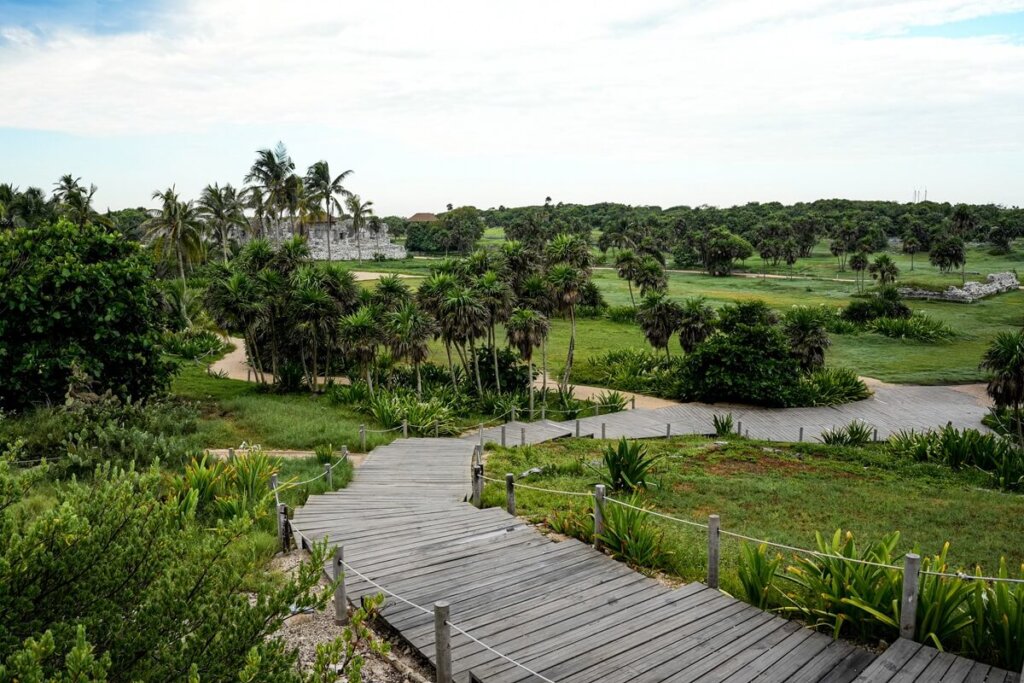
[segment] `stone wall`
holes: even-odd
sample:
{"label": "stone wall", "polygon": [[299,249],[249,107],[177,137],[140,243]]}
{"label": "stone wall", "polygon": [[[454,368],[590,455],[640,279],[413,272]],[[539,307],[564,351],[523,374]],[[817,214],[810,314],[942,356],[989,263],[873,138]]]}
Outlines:
{"label": "stone wall", "polygon": [[951,286],[941,292],[911,288],[899,288],[899,293],[903,298],[916,299],[926,299],[964,303],[971,303],[986,297],[1018,289],[1020,285],[1016,274],[1012,272],[988,274],[986,283],[971,281],[966,283],[961,287]]}
{"label": "stone wall", "polygon": [[[358,236],[352,233],[350,219],[333,221],[330,230],[330,253],[332,261],[356,260],[361,257],[365,260],[371,260],[380,255],[387,259],[403,259],[408,256],[405,247],[392,242],[386,225],[382,224],[379,232],[375,233],[365,227],[360,230]],[[312,258],[319,260],[328,260],[328,224],[324,222],[304,225]],[[291,227],[288,221],[283,221],[277,226],[267,226],[267,238],[274,242],[290,237]],[[237,232],[233,237],[242,243],[246,242],[250,237]]]}

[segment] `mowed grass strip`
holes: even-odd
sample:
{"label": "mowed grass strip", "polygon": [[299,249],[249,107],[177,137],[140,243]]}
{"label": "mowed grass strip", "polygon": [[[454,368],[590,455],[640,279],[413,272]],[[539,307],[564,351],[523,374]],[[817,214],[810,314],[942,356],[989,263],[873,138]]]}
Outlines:
{"label": "mowed grass strip", "polygon": [[[655,486],[640,495],[646,506],[668,514],[706,523],[709,514],[720,514],[723,529],[802,548],[815,548],[815,531],[830,536],[838,528],[851,531],[861,541],[875,540],[893,531],[901,531],[900,552],[938,553],[949,540],[951,565],[968,568],[980,564],[986,571],[996,572],[1001,555],[1014,567],[1024,561],[1020,540],[1024,534],[1024,496],[1002,493],[985,487],[986,475],[979,472],[955,473],[942,466],[897,460],[881,444],[863,448],[838,448],[815,444],[782,444],[732,439],[724,447],[701,437],[645,440],[651,452],[665,456],[654,469]],[[604,446],[615,442],[588,439],[568,439],[531,447],[511,449],[491,448],[485,465],[489,476],[501,479],[507,471],[518,475],[536,466],[546,471],[522,481],[534,486],[569,491],[591,491],[598,478],[589,465],[599,466]],[[651,522],[665,532],[664,549],[670,554],[662,570],[689,582],[706,578],[706,531],[651,517]],[[518,514],[538,522],[571,510],[584,517],[591,511],[591,500],[517,489]],[[732,592],[740,590],[736,573],[739,542],[722,537],[723,589]],[[504,484],[487,484],[483,501],[492,507],[505,505]],[[565,474],[578,462],[583,462],[583,474]]]}

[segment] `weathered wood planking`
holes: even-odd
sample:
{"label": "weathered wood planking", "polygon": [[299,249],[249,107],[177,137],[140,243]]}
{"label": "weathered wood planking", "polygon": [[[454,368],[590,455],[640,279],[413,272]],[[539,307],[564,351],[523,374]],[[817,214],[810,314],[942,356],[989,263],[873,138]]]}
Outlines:
{"label": "weathered wood planking", "polygon": [[[635,572],[575,539],[555,543],[499,508],[479,510],[463,502],[471,490],[470,465],[475,441],[466,439],[403,439],[373,450],[347,489],[312,497],[295,514],[292,524],[300,543],[326,538],[344,547],[346,561],[371,581],[430,611],[436,601],[450,602],[451,621],[504,654],[558,683],[706,681],[741,683],[752,681],[1001,681],[1017,680],[1006,673],[901,640],[880,657],[760,610],[695,582],[674,590]],[[472,676],[486,683],[531,683],[542,679],[503,659],[453,630],[451,636],[453,679],[462,683]],[[434,661],[434,616],[390,596],[381,615],[427,658]],[[351,571],[345,576],[347,595],[353,602],[380,589]]]}

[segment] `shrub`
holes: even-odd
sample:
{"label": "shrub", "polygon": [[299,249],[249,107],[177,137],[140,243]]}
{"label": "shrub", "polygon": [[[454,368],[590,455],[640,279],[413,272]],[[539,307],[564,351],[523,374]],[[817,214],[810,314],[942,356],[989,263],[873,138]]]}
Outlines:
{"label": "shrub", "polygon": [[823,368],[803,378],[801,391],[803,395],[802,404],[812,406],[832,406],[865,399],[872,394],[864,383],[853,371],[846,368]]}
{"label": "shrub", "polygon": [[635,323],[636,319],[636,309],[632,306],[611,306],[606,310],[605,314],[610,321],[620,323]]}
{"label": "shrub", "polygon": [[891,436],[888,442],[890,452],[925,462],[938,462],[956,470],[973,467],[989,473],[994,486],[1006,490],[1012,490],[1024,487],[1024,449],[1013,442],[996,434],[983,434],[974,429],[959,430],[947,424],[942,430],[926,432],[903,431]]}
{"label": "shrub", "polygon": [[779,553],[773,557],[769,556],[767,544],[752,545],[744,542],[740,547],[738,573],[745,601],[763,610],[768,609],[773,606],[774,602],[772,595],[777,589],[773,584],[782,562],[782,557]]}
{"label": "shrub", "polygon": [[872,441],[874,432],[873,428],[866,423],[858,420],[855,420],[844,427],[823,431],[819,439],[824,443],[830,445],[852,446],[857,447],[863,446]]}
{"label": "shrub", "polygon": [[[970,610],[974,621],[965,633],[965,650],[975,658],[1012,671],[1020,670],[1024,661],[1024,583],[997,582],[991,585],[981,581],[974,581]],[[997,577],[1005,579],[1024,579],[1024,569],[1016,576],[1011,576],[1006,561],[1002,558]]]}
{"label": "shrub", "polygon": [[177,332],[165,331],[162,336],[161,341],[165,353],[189,360],[197,360],[218,355],[222,353],[227,349],[227,345],[220,336],[213,332],[194,328],[190,328],[183,331]]}
{"label": "shrub", "polygon": [[604,448],[603,461],[604,469],[593,468],[598,472],[601,481],[612,491],[632,492],[639,488],[647,488],[650,484],[648,477],[651,469],[662,457],[649,455],[647,446],[638,441],[628,442],[624,436],[615,446],[608,445]]}
{"label": "shrub", "polygon": [[614,390],[609,390],[600,393],[593,397],[594,404],[602,414],[621,412],[625,410],[628,403],[626,396],[619,392]]}
{"label": "shrub", "polygon": [[713,415],[713,423],[716,436],[720,437],[732,435],[735,430],[732,412],[724,415]]}
{"label": "shrub", "polygon": [[592,541],[594,532],[594,524],[591,512],[587,509],[570,506],[563,510],[554,510],[546,517],[545,522],[553,531],[588,543]]}
{"label": "shrub", "polygon": [[915,313],[909,318],[894,318],[884,317],[873,320],[868,326],[871,331],[888,337],[932,343],[950,340],[956,336],[955,331],[945,323],[930,317],[922,313]]}
{"label": "shrub", "polygon": [[664,550],[663,533],[653,522],[645,510],[641,509],[642,503],[639,497],[633,496],[625,502],[634,507],[627,507],[611,502],[606,502],[602,507],[604,528],[599,537],[600,541],[615,558],[620,559],[638,568],[658,569],[664,565],[668,553]]}
{"label": "shrub", "polygon": [[663,367],[666,361],[643,349],[625,349],[591,357],[573,368],[573,380],[581,383],[612,387],[619,390],[653,393],[653,384],[656,371]]}
{"label": "shrub", "polygon": [[845,319],[853,323],[864,324],[880,318],[907,318],[911,316],[912,312],[903,302],[896,288],[891,286],[885,286],[880,288],[865,299],[854,301],[847,305],[842,314]]}
{"label": "shrub", "polygon": [[138,244],[95,225],[77,227],[64,220],[50,226],[0,231],[0,351],[0,409],[21,410],[36,404],[60,404],[71,386],[80,386],[100,395],[108,391],[125,400],[143,400],[166,388],[173,366],[160,357],[161,313],[151,260]]}
{"label": "shrub", "polygon": [[322,444],[315,447],[314,451],[317,463],[321,465],[328,464],[333,464],[335,459],[333,445],[331,444]]}
{"label": "shrub", "polygon": [[370,397],[369,386],[364,382],[356,382],[347,385],[343,384],[333,384],[329,386],[326,392],[326,397],[329,402],[334,405],[354,405],[358,406],[366,403]]}

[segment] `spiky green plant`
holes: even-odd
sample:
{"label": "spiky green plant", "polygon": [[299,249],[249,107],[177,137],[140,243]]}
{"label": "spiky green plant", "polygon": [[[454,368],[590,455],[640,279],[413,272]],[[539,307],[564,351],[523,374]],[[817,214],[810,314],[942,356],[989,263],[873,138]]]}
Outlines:
{"label": "spiky green plant", "polygon": [[663,456],[651,456],[646,445],[638,441],[629,442],[624,436],[614,445],[604,447],[603,468],[592,467],[598,474],[602,483],[612,491],[632,492],[639,488],[648,488],[651,484],[649,477],[651,470]]}

